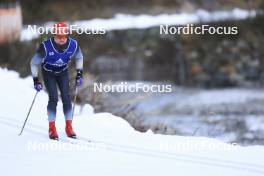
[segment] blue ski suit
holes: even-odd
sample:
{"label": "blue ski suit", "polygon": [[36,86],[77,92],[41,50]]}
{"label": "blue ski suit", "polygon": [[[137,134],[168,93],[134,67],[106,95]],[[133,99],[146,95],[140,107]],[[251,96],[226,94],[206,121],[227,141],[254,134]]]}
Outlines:
{"label": "blue ski suit", "polygon": [[50,38],[46,40],[41,44],[36,53],[33,57],[31,61],[31,70],[33,78],[38,76],[38,66],[41,65],[41,68],[45,86],[49,96],[49,99],[47,107],[48,121],[55,121],[56,117],[58,97],[58,93],[57,89],[59,88],[63,105],[63,109],[64,115],[66,120],[72,120],[72,108],[70,94],[70,83],[68,71],[68,66],[73,56],[76,60],[76,69],[83,70],[83,56],[80,48],[78,45],[77,41],[72,38],[68,37],[66,44],[62,45],[55,44],[54,38]]}

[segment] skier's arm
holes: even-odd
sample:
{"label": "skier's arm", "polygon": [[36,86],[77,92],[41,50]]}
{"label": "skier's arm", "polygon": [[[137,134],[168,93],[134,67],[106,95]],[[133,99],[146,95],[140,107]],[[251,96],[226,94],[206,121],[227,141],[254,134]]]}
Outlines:
{"label": "skier's arm", "polygon": [[83,55],[80,47],[79,46],[75,54],[76,64],[76,70],[83,70]]}
{"label": "skier's arm", "polygon": [[42,60],[42,59],[44,56],[44,48],[43,44],[41,44],[37,51],[32,58],[30,64],[32,76],[33,77],[34,87],[36,90],[37,91],[41,91],[42,89],[42,85],[38,78],[38,73],[39,65],[41,64]]}
{"label": "skier's arm", "polygon": [[39,80],[38,77],[38,68],[40,64],[42,59],[39,53],[37,52],[33,57],[31,60],[30,66],[31,64],[31,70],[33,79],[34,85],[35,90],[38,91],[42,90],[42,85]]}
{"label": "skier's arm", "polygon": [[30,63],[32,76],[33,78],[38,77],[38,75],[39,65],[40,65],[45,54],[45,50],[43,44],[41,44],[38,49],[37,51],[32,58]]}
{"label": "skier's arm", "polygon": [[83,69],[83,55],[80,47],[79,46],[75,54],[76,64],[77,75],[76,76],[76,86],[80,87],[82,85],[83,81],[83,75],[82,77]]}
{"label": "skier's arm", "polygon": [[35,54],[32,58],[30,63],[32,76],[34,79],[34,77],[38,77],[38,72],[39,66],[41,63],[42,59],[39,53],[35,53]]}

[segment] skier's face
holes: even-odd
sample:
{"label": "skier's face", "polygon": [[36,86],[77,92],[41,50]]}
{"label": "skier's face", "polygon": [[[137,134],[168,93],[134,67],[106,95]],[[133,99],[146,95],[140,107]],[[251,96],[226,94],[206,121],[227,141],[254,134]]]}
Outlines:
{"label": "skier's face", "polygon": [[67,37],[68,39],[67,35],[55,35],[54,38],[54,42],[55,40],[56,44],[61,45],[65,44],[67,41]]}

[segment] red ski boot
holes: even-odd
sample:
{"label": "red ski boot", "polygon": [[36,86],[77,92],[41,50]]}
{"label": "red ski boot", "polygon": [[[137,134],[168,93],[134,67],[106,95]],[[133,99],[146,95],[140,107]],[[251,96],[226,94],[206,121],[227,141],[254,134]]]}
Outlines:
{"label": "red ski boot", "polygon": [[54,140],[58,140],[58,136],[55,124],[55,121],[51,121],[53,122],[49,122],[49,138]]}
{"label": "red ski boot", "polygon": [[76,138],[76,135],[74,131],[73,132],[72,124],[72,120],[66,120],[66,126],[65,130],[68,137],[72,138]]}

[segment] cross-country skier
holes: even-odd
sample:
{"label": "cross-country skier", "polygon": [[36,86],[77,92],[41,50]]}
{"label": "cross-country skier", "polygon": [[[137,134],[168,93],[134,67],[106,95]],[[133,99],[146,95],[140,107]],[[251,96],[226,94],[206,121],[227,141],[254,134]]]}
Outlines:
{"label": "cross-country skier", "polygon": [[72,108],[70,96],[70,86],[68,71],[68,65],[72,57],[74,57],[76,61],[76,68],[77,72],[76,81],[76,86],[78,87],[82,85],[83,81],[82,73],[83,67],[83,56],[80,48],[78,45],[77,41],[72,38],[68,36],[69,30],[67,24],[63,22],[55,23],[53,29],[54,36],[42,42],[36,52],[31,61],[31,70],[36,91],[42,91],[42,85],[38,77],[39,69],[39,65],[41,65],[41,68],[45,86],[49,96],[47,110],[49,125],[49,138],[57,140],[58,136],[55,124],[56,116],[56,110],[58,99],[58,95],[57,86],[59,89],[61,94],[61,98],[63,103],[63,110],[66,122],[66,126],[65,130],[68,137],[75,138],[76,135],[72,127]]}

